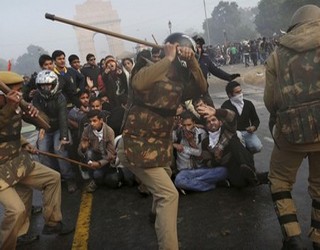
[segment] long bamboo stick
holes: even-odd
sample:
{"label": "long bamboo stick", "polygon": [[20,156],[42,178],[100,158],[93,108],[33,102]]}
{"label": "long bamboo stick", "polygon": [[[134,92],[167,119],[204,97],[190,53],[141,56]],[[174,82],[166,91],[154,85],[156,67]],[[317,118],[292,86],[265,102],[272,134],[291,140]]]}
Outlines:
{"label": "long bamboo stick", "polygon": [[157,44],[153,43],[140,39],[135,38],[130,36],[121,34],[107,30],[99,28],[89,25],[74,21],[60,17],[56,16],[53,14],[46,13],[44,18],[54,21],[58,21],[67,24],[82,28],[96,32],[108,35],[125,40],[152,47],[157,48],[162,48],[162,46]]}
{"label": "long bamboo stick", "polygon": [[43,151],[37,150],[37,153],[43,155],[44,155],[55,158],[61,159],[67,161],[71,163],[77,164],[84,167],[92,169],[94,169],[87,164],[71,159],[55,154]]}

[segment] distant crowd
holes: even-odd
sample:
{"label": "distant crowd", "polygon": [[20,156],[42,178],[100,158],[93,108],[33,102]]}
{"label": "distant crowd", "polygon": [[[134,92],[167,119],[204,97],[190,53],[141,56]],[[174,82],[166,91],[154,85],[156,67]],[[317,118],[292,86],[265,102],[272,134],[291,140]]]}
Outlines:
{"label": "distant crowd", "polygon": [[267,58],[276,47],[278,42],[276,38],[268,38],[264,37],[256,39],[249,40],[245,40],[241,42],[228,43],[227,45],[219,45],[219,44],[215,46],[209,45],[205,47],[205,50],[208,54],[211,60],[218,66],[232,64],[237,64],[244,63],[247,68],[250,65],[258,66],[258,63],[263,64]]}

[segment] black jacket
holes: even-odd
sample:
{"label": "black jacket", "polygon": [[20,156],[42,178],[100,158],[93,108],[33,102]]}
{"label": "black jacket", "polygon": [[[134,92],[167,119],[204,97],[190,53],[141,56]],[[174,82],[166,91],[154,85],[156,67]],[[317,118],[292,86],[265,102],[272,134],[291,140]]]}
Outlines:
{"label": "black jacket", "polygon": [[68,72],[71,76],[72,77],[76,87],[77,87],[78,90],[83,91],[85,89],[86,85],[86,83],[84,75],[75,69],[73,68],[68,68]]}
{"label": "black jacket", "polygon": [[64,96],[61,92],[56,93],[52,98],[46,99],[37,92],[34,97],[32,101],[33,105],[37,108],[45,113],[49,118],[49,124],[51,127],[50,129],[45,132],[55,132],[56,130],[60,130],[60,139],[65,138],[68,140],[68,132],[67,115],[66,100]]}
{"label": "black jacket", "polygon": [[209,72],[213,75],[221,79],[228,81],[232,81],[234,78],[233,76],[224,71],[217,67],[216,67],[207,54],[203,53],[202,53],[199,59],[199,61],[200,67],[205,78],[207,79]]}
{"label": "black jacket", "polygon": [[98,87],[98,77],[100,73],[100,68],[97,66],[93,66],[87,63],[81,69],[81,73],[85,76],[85,82],[87,77],[88,77],[93,81],[93,85],[94,87]]}
{"label": "black jacket", "polygon": [[222,105],[221,108],[228,109],[234,111],[236,115],[237,123],[237,130],[241,131],[245,131],[247,127],[251,126],[255,126],[257,130],[258,126],[259,128],[260,121],[255,108],[252,102],[248,100],[244,99],[244,105],[243,110],[241,116],[239,114],[236,107],[232,104],[230,100],[225,101]]}

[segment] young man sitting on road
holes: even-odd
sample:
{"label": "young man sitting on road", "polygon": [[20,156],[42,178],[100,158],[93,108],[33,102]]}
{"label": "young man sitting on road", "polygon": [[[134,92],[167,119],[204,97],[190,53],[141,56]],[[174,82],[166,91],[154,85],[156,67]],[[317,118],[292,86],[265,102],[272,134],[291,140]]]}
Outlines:
{"label": "young man sitting on road", "polygon": [[228,170],[228,179],[232,186],[239,187],[253,186],[266,183],[268,182],[267,177],[267,173],[257,173],[254,164],[253,156],[241,143],[236,133],[236,123],[235,114],[233,111],[226,109],[217,109],[207,106],[197,107],[197,110],[207,121],[206,127],[208,131],[209,135],[202,143],[202,156],[207,166],[215,167],[216,166],[225,166]]}
{"label": "young man sitting on road", "polygon": [[206,131],[204,129],[196,127],[194,115],[189,111],[185,111],[180,115],[182,124],[183,126],[174,131],[174,142],[173,146],[177,151],[176,167],[179,171],[175,179],[175,186],[181,190],[202,191],[208,191],[213,189],[216,187],[216,183],[227,178],[227,169],[224,167],[208,167],[202,163],[201,156],[202,151],[201,146],[202,141],[208,136]]}

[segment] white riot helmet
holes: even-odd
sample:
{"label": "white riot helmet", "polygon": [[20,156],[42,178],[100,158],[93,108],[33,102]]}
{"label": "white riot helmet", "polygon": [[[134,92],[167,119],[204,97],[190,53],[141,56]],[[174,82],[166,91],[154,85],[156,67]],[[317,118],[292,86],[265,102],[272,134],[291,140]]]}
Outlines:
{"label": "white riot helmet", "polygon": [[38,73],[36,80],[36,84],[38,89],[40,93],[44,98],[48,99],[56,94],[58,90],[59,86],[58,76],[52,71],[50,70],[43,70]]}

